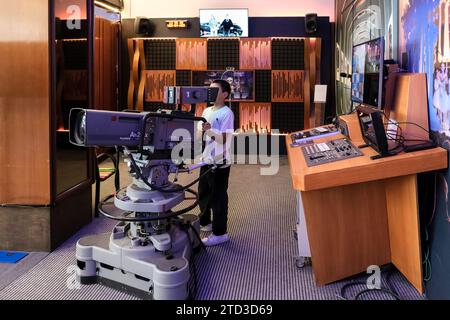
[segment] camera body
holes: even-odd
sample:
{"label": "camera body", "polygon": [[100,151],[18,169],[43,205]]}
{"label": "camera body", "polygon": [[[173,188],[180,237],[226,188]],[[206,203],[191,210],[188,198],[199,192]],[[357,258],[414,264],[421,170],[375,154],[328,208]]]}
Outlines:
{"label": "camera body", "polygon": [[[199,121],[207,122],[202,118],[196,117],[193,113],[174,110],[160,110],[156,112],[145,112],[141,113],[104,111],[81,109],[71,109],[69,126],[70,136],[70,142],[75,145],[85,147],[113,147],[117,146],[130,147],[138,147],[149,150],[153,153],[169,153],[177,144],[194,144],[197,125]],[[208,87],[165,87],[164,91],[165,95],[164,100],[165,104],[193,104],[215,102],[220,89]]]}
{"label": "camera body", "polygon": [[99,146],[106,147],[124,146],[125,147],[139,147],[153,155],[159,155],[159,159],[166,159],[170,154],[172,150],[175,146],[190,148],[194,146],[197,123],[203,119],[197,118],[190,113],[179,111],[165,111],[137,113],[125,112],[114,112],[78,109],[72,109],[70,115],[70,142],[75,145],[85,147],[95,147]]}

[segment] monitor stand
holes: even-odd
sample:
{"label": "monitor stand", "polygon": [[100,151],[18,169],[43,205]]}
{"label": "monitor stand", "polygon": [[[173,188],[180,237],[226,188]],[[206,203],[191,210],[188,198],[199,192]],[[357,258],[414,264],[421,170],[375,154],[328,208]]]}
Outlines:
{"label": "monitor stand", "polygon": [[405,146],[404,151],[407,153],[418,151],[426,150],[436,148],[437,146],[437,145],[434,141],[430,140],[431,141],[426,141],[422,143],[413,145]]}
{"label": "monitor stand", "polygon": [[372,160],[378,160],[391,157],[398,155],[398,153],[390,153],[388,154],[372,156],[371,159]]}

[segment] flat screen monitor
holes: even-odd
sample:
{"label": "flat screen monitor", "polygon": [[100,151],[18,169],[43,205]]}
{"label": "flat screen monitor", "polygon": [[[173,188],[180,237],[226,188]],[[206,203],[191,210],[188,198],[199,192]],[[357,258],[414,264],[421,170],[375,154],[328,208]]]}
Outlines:
{"label": "flat screen monitor", "polygon": [[200,37],[248,37],[249,33],[248,22],[248,9],[200,9]]}
{"label": "flat screen monitor", "polygon": [[384,38],[379,38],[353,47],[352,68],[352,81],[351,94],[353,102],[382,109],[383,105],[383,83],[384,79],[383,75],[384,67]]}

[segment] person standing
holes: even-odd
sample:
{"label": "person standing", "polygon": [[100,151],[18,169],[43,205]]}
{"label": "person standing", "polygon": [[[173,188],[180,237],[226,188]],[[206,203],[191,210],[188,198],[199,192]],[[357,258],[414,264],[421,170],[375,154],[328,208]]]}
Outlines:
{"label": "person standing", "polygon": [[210,36],[215,37],[219,36],[218,35],[218,27],[219,29],[218,23],[214,15],[211,15],[211,17],[209,21],[210,32]]}
{"label": "person standing", "polygon": [[221,24],[219,28],[219,29],[222,28],[224,36],[228,37],[230,35],[230,31],[233,26],[234,28],[234,24],[232,21],[229,17],[229,15],[226,15],[226,17]]}
{"label": "person standing", "polygon": [[[206,141],[205,150],[203,154],[203,161],[210,164],[202,168],[200,175],[201,177],[198,190],[199,194],[200,220],[201,230],[205,232],[212,232],[211,236],[201,239],[205,246],[215,246],[229,241],[227,226],[228,222],[228,187],[231,168],[231,141],[234,130],[234,115],[231,109],[225,105],[225,101],[231,96],[231,86],[227,81],[221,80],[216,80],[210,85],[219,89],[218,97],[213,106],[204,111],[203,116],[207,121],[202,127]],[[218,167],[211,171],[216,166]]]}

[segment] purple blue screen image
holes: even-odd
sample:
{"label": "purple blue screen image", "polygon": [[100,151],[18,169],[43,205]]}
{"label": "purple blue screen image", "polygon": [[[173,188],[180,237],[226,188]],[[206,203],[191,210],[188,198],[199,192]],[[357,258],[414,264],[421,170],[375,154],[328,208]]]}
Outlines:
{"label": "purple blue screen image", "polygon": [[352,101],[358,103],[380,108],[382,107],[383,74],[384,60],[384,38],[379,38],[353,47],[352,68],[352,85],[351,89]]}

